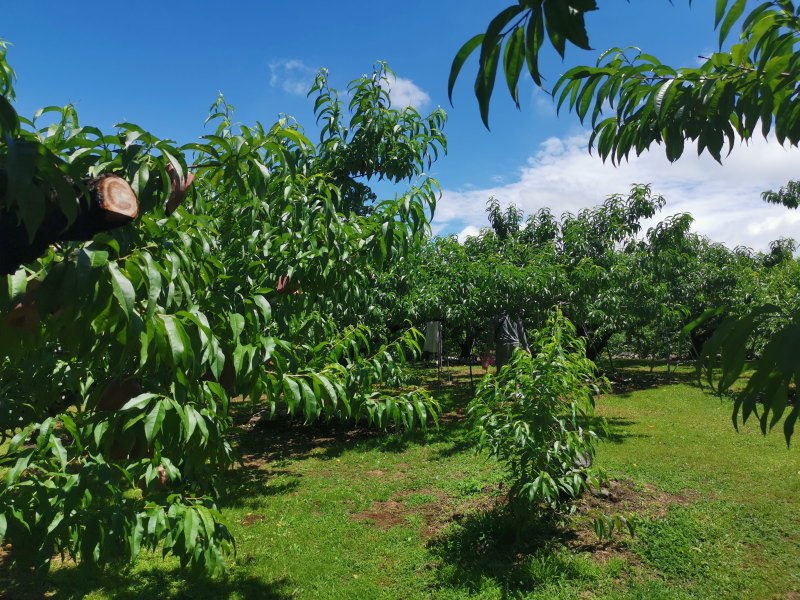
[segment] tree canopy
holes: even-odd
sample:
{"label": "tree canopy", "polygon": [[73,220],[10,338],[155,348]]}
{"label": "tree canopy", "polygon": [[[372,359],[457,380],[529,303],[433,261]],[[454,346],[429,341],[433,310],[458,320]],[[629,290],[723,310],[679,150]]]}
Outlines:
{"label": "tree canopy", "polygon": [[[79,182],[87,174],[113,173],[128,181],[139,202],[140,216],[125,227],[97,233],[89,240],[44,244],[0,283],[0,440],[11,438],[0,457],[0,538],[12,544],[12,560],[24,566],[46,567],[54,554],[70,555],[89,565],[132,560],[146,548],[178,555],[183,566],[219,572],[233,541],[215,504],[224,487],[223,472],[234,463],[231,397],[249,398],[252,411],[269,415],[279,410],[309,421],[321,418],[360,421],[379,427],[425,427],[438,408],[426,391],[411,386],[396,394],[405,355],[418,352],[417,333],[406,326],[390,339],[364,324],[374,299],[373,282],[379,272],[425,240],[439,185],[420,171],[444,149],[444,113],[440,109],[425,118],[412,109],[392,109],[386,87],[388,68],[382,64],[349,85],[349,106],[343,105],[321,71],[312,90],[318,119],[325,122],[318,145],[289,117],[269,126],[236,124],[233,109],[221,96],[210,108],[211,132],[180,148],[130,123],[120,123],[112,134],[81,124],[73,107],[48,107],[27,120],[13,109],[13,75],[0,45],[0,128],[1,222],[30,243],[54,214],[66,228],[89,200]],[[406,185],[392,200],[378,199],[360,179],[371,175]],[[183,205],[173,201],[175,186],[185,187],[189,170],[198,173]]]}
{"label": "tree canopy", "polygon": [[[613,48],[600,53],[595,65],[575,65],[560,76],[550,92],[559,109],[565,106],[593,128],[589,146],[614,164],[661,144],[670,162],[683,156],[687,141],[696,143],[698,155],[707,152],[721,163],[726,148],[729,153],[738,140],[748,140],[757,135],[773,135],[780,144],[800,145],[800,51],[800,7],[791,0],[768,0],[748,9],[747,0],[716,0],[715,25],[719,32],[719,50],[702,59],[698,67],[672,67],[639,48]],[[596,0],[519,0],[493,18],[485,32],[472,37],[458,51],[451,66],[449,96],[466,60],[478,51],[478,71],[474,88],[483,122],[488,126],[489,107],[499,66],[512,97],[519,106],[518,83],[524,66],[537,86],[545,87],[538,60],[546,42],[563,58],[569,45],[590,50],[585,13],[599,9]],[[765,308],[727,321],[707,344],[701,364],[711,374],[718,364],[724,371],[716,386],[727,391],[746,366],[746,340],[768,320],[780,323],[766,347],[745,392],[738,394],[733,423],[757,413],[764,432],[781,421],[788,407],[787,391],[791,383],[800,386],[800,363],[795,351],[800,341],[800,308]],[[764,200],[797,208],[798,184],[791,181],[777,192],[764,192]],[[788,443],[800,412],[800,404],[795,402],[784,421],[784,432]],[[741,23],[739,37],[725,48],[736,23]],[[726,306],[709,311],[725,315]],[[755,411],[761,401],[764,410]]]}

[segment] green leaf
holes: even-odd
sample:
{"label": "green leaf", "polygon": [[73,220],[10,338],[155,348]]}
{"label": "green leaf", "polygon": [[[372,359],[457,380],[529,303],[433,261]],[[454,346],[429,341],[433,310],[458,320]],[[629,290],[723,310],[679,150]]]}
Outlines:
{"label": "green leaf", "polygon": [[185,355],[186,348],[183,341],[185,334],[179,321],[173,315],[158,315],[164,327],[172,354],[173,364],[178,365],[183,364]]}
{"label": "green leaf", "polygon": [[264,324],[268,324],[270,322],[272,313],[271,307],[269,303],[263,296],[259,295],[254,295],[253,300],[258,307],[261,311],[264,320]]}
{"label": "green leaf", "polygon": [[304,416],[309,420],[314,420],[320,413],[320,408],[318,404],[317,397],[305,379],[303,377],[300,382],[304,404]]}
{"label": "green leaf", "polygon": [[150,170],[147,162],[142,162],[137,171],[131,183],[132,188],[137,197],[142,198],[148,183],[150,175]]}
{"label": "green leaf", "polygon": [[482,42],[484,38],[484,34],[478,34],[465,43],[456,55],[452,63],[448,84],[448,98],[451,104],[453,103],[452,94],[455,83],[462,67],[467,58],[473,53]]}
{"label": "green leaf", "polygon": [[284,396],[291,413],[298,408],[302,403],[302,398],[299,385],[293,378],[287,375],[283,377]]}
{"label": "green leaf", "polygon": [[[234,369],[237,374],[244,372],[249,372],[254,354],[254,346],[247,344],[245,345],[238,345],[234,348],[233,355],[233,361]],[[244,362],[246,358],[249,359],[247,363]]]}
{"label": "green leaf", "polygon": [[[667,96],[668,92],[672,89],[676,79],[670,79],[661,84],[655,96],[655,106],[656,116],[660,118],[662,115],[663,109],[669,106],[669,96]],[[674,96],[674,90],[672,94]]]}
{"label": "green leaf", "polygon": [[196,510],[201,518],[205,530],[208,536],[214,535],[217,528],[217,519],[221,515],[216,511],[212,511],[204,506],[196,506]]}
{"label": "green leaf", "polygon": [[66,413],[63,413],[58,417],[64,428],[71,436],[75,445],[79,452],[83,452],[83,445],[81,435],[75,422],[70,415]]}
{"label": "green leaf", "polygon": [[524,37],[524,28],[518,27],[514,31],[506,45],[504,56],[504,70],[509,91],[518,109],[520,108],[518,87],[518,83],[522,68],[525,62]]}
{"label": "green leaf", "polygon": [[566,45],[567,24],[564,18],[564,12],[569,10],[563,2],[550,0],[545,0],[543,4],[545,18],[546,30],[551,43],[554,48],[562,58],[564,57]]}
{"label": "green leaf", "polygon": [[715,13],[715,28],[719,25],[725,13],[725,10],[730,0],[717,0],[716,4]]}
{"label": "green leaf", "polygon": [[150,393],[143,393],[132,398],[125,403],[119,410],[122,411],[136,411],[141,409],[149,403],[154,398],[160,397],[156,394]]}
{"label": "green leaf", "polygon": [[5,133],[12,136],[16,134],[19,128],[19,119],[16,112],[10,103],[4,96],[0,96],[0,134]]}
{"label": "green leaf", "polygon": [[6,486],[9,487],[13,486],[17,481],[22,473],[27,469],[33,457],[33,449],[28,449],[21,454],[15,462],[13,467],[7,472],[5,478]]}
{"label": "green leaf", "polygon": [[185,175],[181,161],[168,150],[165,144],[160,144],[159,148],[163,154],[167,157],[170,165],[171,165],[180,181],[185,181]]}
{"label": "green leaf", "polygon": [[163,401],[158,401],[146,416],[144,423],[145,436],[148,444],[151,444],[156,434],[160,431],[165,415],[165,406]]}
{"label": "green leaf", "polygon": [[80,251],[78,258],[79,261],[84,262],[93,268],[100,267],[107,265],[109,255],[108,251],[95,249],[91,245],[83,247]]}
{"label": "green leaf", "polygon": [[575,109],[576,113],[581,121],[583,121],[594,98],[594,91],[602,79],[596,75],[589,78],[576,100]]}
{"label": "green leaf", "polygon": [[681,331],[681,335],[685,336],[702,324],[709,320],[712,316],[719,316],[729,310],[729,307],[725,306],[707,308],[701,315],[683,327]]}
{"label": "green leaf", "polygon": [[9,300],[12,302],[18,302],[25,293],[28,284],[26,271],[24,269],[20,269],[11,275],[7,276],[9,295]]}
{"label": "green leaf", "polygon": [[158,269],[152,256],[149,252],[142,252],[141,254],[145,264],[145,269],[147,276],[147,282],[148,298],[146,312],[148,318],[152,318],[158,308],[157,301],[162,290],[162,279],[161,274]]}
{"label": "green leaf", "polygon": [[6,176],[7,187],[4,200],[8,206],[15,206],[28,234],[28,240],[32,241],[44,218],[46,207],[46,199],[44,191],[40,186],[34,185],[34,177],[38,169],[41,155],[50,153],[40,143],[13,139],[7,139]]}
{"label": "green leaf", "polygon": [[241,334],[244,329],[245,323],[245,318],[241,314],[235,313],[229,313],[228,318],[231,328],[232,336],[233,340],[238,342],[239,338]]}
{"label": "green leaf", "polygon": [[488,115],[490,102],[495,81],[497,68],[500,54],[500,43],[499,39],[495,46],[487,51],[485,62],[481,63],[475,85],[475,93],[478,100],[481,117],[485,127],[489,129]]}
{"label": "green leaf", "polygon": [[312,377],[326,392],[331,402],[331,405],[334,406],[337,404],[337,395],[334,387],[328,379],[328,378],[320,374],[314,373],[313,372]]}
{"label": "green leaf", "polygon": [[27,441],[31,434],[36,428],[35,424],[31,423],[25,427],[13,437],[7,450],[7,454],[13,454],[18,452]]}
{"label": "green leaf", "polygon": [[62,470],[66,469],[67,461],[67,452],[58,436],[53,436],[52,441],[52,452],[54,456],[58,459]]}
{"label": "green leaf", "polygon": [[92,436],[96,446],[102,447],[105,436],[109,428],[109,420],[102,420],[95,425],[92,431]]}
{"label": "green leaf", "polygon": [[542,79],[538,64],[538,55],[544,40],[544,25],[540,11],[536,10],[531,15],[528,24],[525,37],[525,48],[526,60],[529,72],[536,85],[542,88]]}
{"label": "green leaf", "polygon": [[203,419],[191,405],[186,405],[184,413],[185,415],[185,441],[189,440],[197,427],[198,421]]}
{"label": "green leaf", "polygon": [[[744,11],[747,1],[748,0],[735,0],[733,4],[724,19],[720,28],[719,42],[720,48],[733,25],[737,21]],[[717,9],[717,15],[720,14],[719,0],[718,0]]]}
{"label": "green leaf", "polygon": [[784,435],[786,440],[787,446],[789,445],[794,432],[795,425],[800,414],[800,405],[795,404],[789,414],[786,418],[784,422]]}
{"label": "green leaf", "polygon": [[263,360],[268,360],[272,356],[273,352],[277,345],[274,338],[270,337],[261,337],[261,346],[263,353]]}
{"label": "green leaf", "polygon": [[49,417],[42,422],[39,427],[39,433],[37,439],[37,450],[40,452],[44,450],[50,444],[52,435],[53,428],[55,424],[55,418]]}
{"label": "green leaf", "polygon": [[126,316],[129,320],[134,308],[135,296],[135,291],[132,284],[120,270],[118,266],[115,262],[110,262],[108,266],[111,276],[111,280],[113,293]]}

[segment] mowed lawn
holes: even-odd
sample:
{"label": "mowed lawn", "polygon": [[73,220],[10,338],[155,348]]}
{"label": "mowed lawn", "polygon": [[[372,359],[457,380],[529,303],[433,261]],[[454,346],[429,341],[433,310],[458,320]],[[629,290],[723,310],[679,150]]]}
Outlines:
{"label": "mowed lawn", "polygon": [[[442,383],[426,378],[445,409],[440,428],[425,435],[384,434],[332,424],[307,425],[284,420],[236,430],[244,462],[229,475],[229,496],[222,501],[225,517],[237,541],[237,554],[226,577],[211,580],[182,573],[173,559],[147,554],[133,568],[117,567],[94,574],[68,562],[54,568],[48,576],[2,572],[0,597],[23,598],[394,599],[567,599],[800,598],[800,455],[795,447],[787,449],[780,427],[764,438],[754,422],[736,433],[730,419],[731,405],[698,388],[685,371],[668,383],[663,372],[652,374],[631,364],[617,375],[619,393],[599,398],[597,413],[607,419],[610,431],[595,460],[608,473],[609,488],[583,500],[574,514],[559,520],[535,520],[505,510],[501,466],[472,450],[462,412],[471,396],[466,369],[446,369]],[[595,515],[622,515],[637,522],[634,538],[625,533],[600,541],[591,529]]]}

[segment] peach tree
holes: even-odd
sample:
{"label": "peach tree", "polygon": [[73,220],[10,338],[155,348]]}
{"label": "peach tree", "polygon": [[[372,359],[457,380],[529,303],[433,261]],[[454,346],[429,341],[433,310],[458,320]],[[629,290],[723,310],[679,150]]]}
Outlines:
{"label": "peach tree", "polygon": [[571,499],[577,498],[593,483],[597,485],[597,475],[591,468],[598,435],[587,427],[594,410],[594,397],[605,388],[606,382],[599,375],[595,364],[586,357],[585,341],[558,309],[554,309],[545,323],[530,339],[531,353],[517,348],[509,364],[505,365],[495,374],[488,374],[482,381],[468,410],[473,434],[479,448],[485,449],[505,466],[507,473],[510,499],[532,509],[547,508],[558,509]]}
{"label": "peach tree", "polygon": [[[0,432],[5,444],[0,462],[0,541],[12,543],[12,561],[44,569],[57,554],[97,565],[134,560],[143,549],[176,555],[184,567],[219,573],[235,543],[216,504],[224,488],[224,472],[235,463],[230,399],[240,397],[268,414],[281,410],[308,421],[323,418],[362,421],[376,427],[425,428],[438,406],[425,391],[407,386],[401,394],[386,391],[401,381],[403,357],[418,351],[417,332],[408,329],[387,340],[363,325],[372,300],[372,281],[404,252],[424,240],[437,197],[437,183],[423,172],[445,147],[441,109],[427,116],[391,107],[385,65],[350,83],[346,107],[321,71],[311,91],[322,127],[319,144],[311,141],[297,122],[285,117],[272,126],[236,124],[232,108],[221,97],[212,107],[208,133],[182,147],[126,122],[110,134],[80,123],[73,107],[43,109],[28,121],[13,109],[13,72],[6,62],[4,45],[0,57],[0,134],[0,220],[24,231],[25,249],[34,253],[4,278],[0,293]],[[86,177],[111,173],[127,181],[138,199],[139,215],[131,224],[93,235],[88,241],[63,240],[31,250],[43,225],[55,215],[66,230],[90,199],[81,183]],[[393,200],[379,200],[369,189],[370,178],[388,180],[401,190]]]}

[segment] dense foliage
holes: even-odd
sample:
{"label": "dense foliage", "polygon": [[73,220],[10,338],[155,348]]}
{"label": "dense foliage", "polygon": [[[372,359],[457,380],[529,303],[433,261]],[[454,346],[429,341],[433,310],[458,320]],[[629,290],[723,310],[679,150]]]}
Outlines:
{"label": "dense foliage", "polygon": [[793,257],[794,240],[776,239],[766,254],[739,247],[732,249],[691,232],[692,217],[687,214],[673,215],[644,230],[644,219],[654,219],[666,200],[645,186],[633,186],[628,195],[611,195],[602,205],[555,217],[547,208],[527,217],[514,204],[503,208],[497,199],[489,199],[487,209],[491,226],[460,243],[454,236],[433,239],[381,278],[381,294],[393,301],[385,303],[387,322],[409,319],[420,325],[428,320],[442,320],[446,353],[466,357],[492,349],[486,340],[487,324],[502,311],[522,320],[530,330],[543,326],[554,304],[572,321],[585,343],[589,359],[622,355],[667,360],[696,358],[728,314],[743,316],[753,309],[769,308],[772,318],[759,318],[741,349],[742,360],[760,357],[771,336],[781,327],[781,318],[794,310],[798,301],[798,263]]}
{"label": "dense foliage", "polygon": [[566,213],[557,219],[548,209],[543,209],[523,222],[524,213],[513,205],[502,209],[498,200],[490,199],[486,208],[492,226],[460,243],[453,237],[437,239],[421,249],[417,256],[397,267],[394,276],[404,281],[414,280],[406,297],[405,312],[414,321],[436,319],[443,320],[450,334],[463,341],[466,356],[490,319],[502,311],[522,319],[531,327],[542,326],[554,305],[558,304],[587,340],[589,355],[595,357],[602,351],[612,333],[621,327],[619,305],[626,302],[623,283],[632,275],[618,248],[633,243],[644,219],[652,217],[663,204],[663,198],[652,194],[648,186],[634,186],[629,194],[610,196],[603,205],[574,214]]}
{"label": "dense foliage", "polygon": [[[502,312],[521,318],[530,329],[542,326],[554,305],[558,305],[585,340],[587,354],[592,360],[609,351],[650,357],[694,356],[721,319],[717,316],[697,327],[687,339],[680,332],[686,323],[723,304],[742,306],[746,303],[767,302],[762,287],[777,285],[780,260],[791,263],[791,253],[779,260],[775,255],[757,255],[743,249],[734,251],[690,232],[691,217],[686,214],[672,216],[643,231],[644,220],[654,218],[666,201],[647,186],[633,186],[628,195],[612,195],[601,205],[556,217],[547,208],[527,217],[513,204],[503,209],[495,198],[486,205],[491,226],[460,243],[455,237],[435,238],[381,280],[397,299],[392,312],[396,319],[407,318],[417,323],[438,319],[444,322],[446,346],[464,356],[485,349],[484,336],[489,319]],[[784,239],[776,248],[793,242]]]}
{"label": "dense foliage", "polygon": [[[61,243],[8,277],[0,289],[0,432],[13,436],[0,461],[5,473],[0,496],[0,537],[13,545],[12,559],[22,565],[45,567],[57,552],[97,564],[134,559],[143,548],[177,554],[185,566],[218,572],[233,542],[214,503],[222,492],[222,472],[232,464],[230,397],[242,396],[267,413],[282,410],[309,420],[324,418],[363,420],[377,426],[424,427],[437,406],[425,391],[408,386],[400,395],[386,392],[386,385],[398,385],[403,357],[418,350],[416,331],[404,329],[388,340],[372,333],[361,321],[372,303],[372,280],[400,254],[424,241],[438,186],[422,171],[444,148],[442,110],[424,118],[412,109],[391,108],[385,65],[350,84],[346,107],[320,72],[312,90],[322,131],[316,146],[290,118],[269,127],[235,124],[232,109],[221,97],[211,108],[210,133],[180,148],[126,122],[110,135],[80,124],[73,107],[44,109],[30,121],[17,117],[11,104],[13,74],[3,57],[2,137],[0,163],[6,177],[2,209],[4,218],[19,217],[32,238],[48,213],[61,210],[70,219],[83,196],[61,190],[86,174],[115,173],[130,181],[144,213],[133,225],[95,236],[89,243]],[[378,201],[365,183],[371,176],[406,185],[394,200]],[[174,188],[187,188],[189,169],[197,172],[188,200],[176,210]]]}
{"label": "dense foliage", "polygon": [[[710,313],[715,314],[732,309],[733,316],[723,321],[703,348],[698,368],[703,371],[708,384],[721,392],[729,392],[735,383],[735,379],[748,367],[748,358],[758,357],[757,369],[749,379],[744,389],[734,394],[735,402],[732,420],[735,426],[753,416],[757,418],[763,433],[780,424],[788,445],[791,440],[800,411],[797,394],[800,377],[797,361],[797,345],[800,335],[800,260],[789,258],[774,264],[774,254],[770,253],[761,258],[770,266],[760,269],[767,277],[757,275],[748,281],[747,307],[724,306]],[[693,329],[693,323],[686,329]]]}

